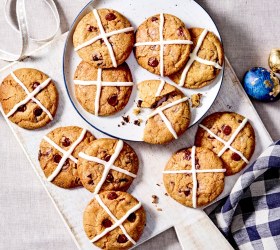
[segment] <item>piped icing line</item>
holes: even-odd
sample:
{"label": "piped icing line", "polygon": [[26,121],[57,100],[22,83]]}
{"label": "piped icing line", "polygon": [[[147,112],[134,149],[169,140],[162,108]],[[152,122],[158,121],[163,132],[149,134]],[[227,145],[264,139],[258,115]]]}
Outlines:
{"label": "piped icing line", "polygon": [[107,228],[101,233],[90,240],[92,243],[97,241],[116,228],[119,227],[130,242],[132,242],[133,245],[136,245],[136,243],[130,236],[127,232],[123,225],[122,225],[129,216],[131,214],[135,212],[139,209],[140,209],[142,205],[140,201],[137,205],[136,205],[127,211],[125,215],[120,219],[118,220],[112,213],[109,209],[104,203],[101,199],[99,195],[97,194],[95,197],[95,198],[99,204],[114,221],[115,222],[111,227]]}
{"label": "piped icing line", "polygon": [[114,153],[111,157],[109,161],[107,162],[95,157],[88,156],[82,152],[79,153],[79,157],[86,159],[86,160],[96,162],[100,164],[104,165],[104,168],[101,179],[100,180],[96,186],[94,191],[93,194],[94,195],[98,194],[103,184],[106,180],[108,174],[111,169],[113,169],[119,172],[121,172],[130,176],[134,178],[137,176],[129,172],[127,172],[122,169],[115,166],[114,165],[115,160],[117,159],[120,153],[123,148],[123,141],[121,140],[119,140],[115,149]]}
{"label": "piped icing line", "polygon": [[199,124],[200,127],[206,131],[213,137],[219,141],[224,144],[224,146],[220,151],[218,154],[219,157],[221,157],[226,150],[229,149],[240,156],[244,162],[249,163],[249,161],[242,153],[231,146],[231,145],[237,136],[240,132],[245,126],[248,121],[248,118],[245,118],[239,126],[234,132],[228,141],[226,141],[221,138],[214,133],[209,129],[203,125],[201,124]]}
{"label": "piped icing line", "polygon": [[[66,151],[59,147],[56,143],[51,140],[46,135],[43,139],[45,140],[53,146],[62,153],[63,153],[63,156],[60,161],[53,173],[46,179],[51,182],[60,172],[65,162],[68,158],[72,160],[76,163],[77,163],[77,159],[72,156],[72,154],[75,149],[78,145],[83,139],[87,131],[86,129],[83,129],[80,135],[76,141],[72,144],[68,151]],[[74,158],[75,160],[72,159]]]}
{"label": "piped icing line", "polygon": [[196,46],[190,55],[190,57],[181,75],[179,85],[180,86],[182,87],[184,85],[187,74],[194,61],[197,61],[203,64],[209,65],[210,66],[214,66],[215,68],[222,69],[222,68],[218,63],[211,61],[203,59],[197,56],[197,54],[208,32],[208,30],[206,29],[204,29],[199,38]]}
{"label": "piped icing line", "polygon": [[132,86],[135,84],[132,82],[108,82],[102,81],[102,69],[100,68],[98,68],[97,76],[97,80],[94,81],[74,80],[74,84],[79,85],[86,86],[90,86],[95,85],[96,87],[95,106],[94,112],[97,117],[99,113],[99,108],[100,98],[102,87],[116,87],[118,86],[123,87]]}
{"label": "piped icing line", "polygon": [[11,72],[11,75],[16,82],[20,85],[27,95],[27,97],[23,100],[16,104],[6,115],[7,118],[14,114],[20,106],[21,106],[27,103],[31,100],[35,102],[45,113],[49,116],[50,120],[53,120],[53,116],[51,114],[43,105],[40,101],[35,98],[35,96],[51,82],[51,79],[49,78],[42,83],[36,88],[31,92],[29,92],[29,91],[23,83],[18,79],[14,73],[15,72]]}
{"label": "piped icing line", "polygon": [[155,97],[161,96],[160,95],[162,90],[163,90],[165,83],[165,81],[164,80],[160,80],[160,84],[157,90]]}
{"label": "piped icing line", "polygon": [[132,27],[128,27],[123,29],[117,30],[110,32],[106,33],[103,26],[99,15],[97,10],[95,8],[93,11],[93,14],[97,22],[97,23],[100,33],[101,34],[85,42],[78,46],[74,49],[76,51],[81,49],[85,47],[90,45],[100,39],[104,39],[103,40],[105,43],[109,52],[113,67],[117,67],[117,64],[114,52],[112,48],[112,46],[108,40],[108,37],[122,33],[133,31],[134,31],[134,28]]}
{"label": "piped icing line", "polygon": [[175,139],[178,139],[178,136],[176,132],[173,128],[172,125],[165,115],[164,115],[162,111],[160,110],[158,113],[168,129]]}
{"label": "piped icing line", "polygon": [[197,206],[197,173],[222,173],[226,172],[226,169],[209,169],[197,170],[195,166],[195,157],[196,147],[194,146],[192,147],[191,156],[191,170],[167,170],[163,171],[163,174],[192,174],[193,185],[192,192],[192,203],[194,208],[198,207]]}
{"label": "piped icing line", "polygon": [[189,40],[164,40],[163,34],[164,26],[164,14],[162,13],[160,14],[159,33],[159,41],[155,42],[139,42],[134,44],[135,47],[140,46],[144,46],[159,45],[160,47],[159,63],[160,65],[160,76],[163,77],[164,75],[164,45],[170,45],[189,44],[187,45],[193,44],[193,42]]}

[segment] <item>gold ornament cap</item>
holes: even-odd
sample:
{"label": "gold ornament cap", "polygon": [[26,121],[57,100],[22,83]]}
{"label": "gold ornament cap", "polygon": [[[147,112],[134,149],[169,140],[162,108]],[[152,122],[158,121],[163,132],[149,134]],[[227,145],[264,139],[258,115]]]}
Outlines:
{"label": "gold ornament cap", "polygon": [[278,73],[280,73],[280,49],[272,49],[269,56],[268,62],[269,66],[273,72]]}

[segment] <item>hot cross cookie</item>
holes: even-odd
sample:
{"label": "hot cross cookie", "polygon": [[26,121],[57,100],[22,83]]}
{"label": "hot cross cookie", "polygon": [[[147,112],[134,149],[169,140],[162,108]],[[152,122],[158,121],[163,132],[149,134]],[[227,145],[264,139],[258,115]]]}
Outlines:
{"label": "hot cross cookie", "polygon": [[223,167],[223,163],[215,153],[206,148],[193,146],[195,147],[180,150],[173,155],[168,162],[163,173],[163,181],[168,194],[178,202],[186,206],[195,208],[197,207],[204,206],[210,203],[220,195],[224,187],[224,172],[226,171]]}
{"label": "hot cross cookie", "polygon": [[136,176],[139,164],[138,158],[134,150],[127,144],[121,140],[102,138],[94,141],[86,148],[81,152],[79,153],[78,166],[78,173],[84,187],[95,194],[97,194],[101,191],[106,190],[115,190],[126,191],[129,187]]}
{"label": "hot cross cookie", "polygon": [[0,101],[6,117],[11,121],[23,128],[30,129],[36,129],[44,126],[52,120],[56,112],[58,104],[58,92],[52,80],[44,73],[38,70],[30,68],[22,68],[11,72],[11,74],[6,77],[0,86]]}
{"label": "hot cross cookie", "polygon": [[127,18],[115,10],[107,9],[101,9],[97,10],[95,9],[84,16],[78,24],[73,35],[73,43],[75,50],[84,61],[90,62],[97,68],[112,68],[122,64],[128,57],[133,49],[134,41],[134,30]]}
{"label": "hot cross cookie", "polygon": [[163,80],[149,80],[138,83],[139,97],[143,100],[140,107],[150,108],[154,110],[147,116],[146,125],[144,131],[143,141],[153,144],[162,144],[167,143],[177,138],[186,131],[189,125],[191,115],[189,106],[188,97],[185,97],[182,92],[175,87],[167,83]]}
{"label": "hot cross cookie", "polygon": [[136,244],[140,237],[145,227],[146,217],[144,209],[141,202],[137,201],[133,196],[127,193],[118,191],[117,192],[105,191],[98,195],[89,203],[84,212],[83,221],[85,231],[90,241],[98,247],[104,249],[119,249],[121,250],[128,249]]}
{"label": "hot cross cookie", "polygon": [[38,158],[47,180],[60,187],[65,188],[71,188],[81,186],[81,183],[77,171],[78,153],[84,150],[95,138],[92,134],[85,129],[80,128],[75,126],[70,126],[68,127],[60,127],[55,129],[46,135],[41,142],[40,147]]}
{"label": "hot cross cookie", "polygon": [[253,154],[255,147],[255,137],[254,130],[250,123],[249,123],[248,119],[239,114],[231,112],[219,112],[210,115],[203,120],[199,126],[195,139],[195,145],[204,147],[208,148],[216,153],[223,160],[226,170],[226,175],[232,175],[240,171],[248,164],[250,159]]}
{"label": "hot cross cookie", "polygon": [[193,43],[193,49],[190,55],[190,57],[186,64],[181,70],[174,74],[169,77],[180,86],[188,88],[195,89],[201,88],[210,84],[216,77],[219,73],[222,68],[224,60],[224,54],[222,45],[220,41],[217,36],[213,33],[205,29],[199,28],[189,28]]}
{"label": "hot cross cookie", "polygon": [[192,41],[191,42],[191,37],[183,22],[175,16],[168,14],[159,14],[148,18],[147,20],[140,25],[136,32],[135,55],[139,65],[151,72],[161,76],[168,76],[180,70],[185,64],[190,54]]}
{"label": "hot cross cookie", "polygon": [[125,107],[129,100],[132,91],[133,85],[132,76],[128,65],[124,63],[116,68],[106,69],[97,69],[90,63],[82,61],[78,66],[76,70],[74,78],[75,90],[75,94],[79,102],[85,110],[97,116],[108,116],[113,114],[121,110]]}

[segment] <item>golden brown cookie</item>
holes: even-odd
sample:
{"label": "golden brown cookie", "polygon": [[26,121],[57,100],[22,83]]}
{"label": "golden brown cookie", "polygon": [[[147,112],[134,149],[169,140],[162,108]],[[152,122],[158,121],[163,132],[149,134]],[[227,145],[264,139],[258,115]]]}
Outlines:
{"label": "golden brown cookie", "polygon": [[126,143],[120,140],[106,138],[102,138],[94,141],[79,154],[78,165],[78,173],[84,187],[91,192],[97,193],[104,190],[126,191],[129,187],[136,176],[138,171],[139,163],[138,158],[134,150]]}
{"label": "golden brown cookie", "polygon": [[[172,155],[167,164],[163,173],[163,179],[166,190],[169,196],[170,196],[178,202],[189,207],[197,207],[204,206],[210,203],[220,195],[224,187],[224,175],[225,169],[223,169],[223,163],[216,154],[207,148],[199,147],[194,147],[192,148],[182,149]],[[192,170],[196,172],[193,177]],[[200,171],[207,171],[205,172],[198,172]]]}
{"label": "golden brown cookie", "polygon": [[[186,131],[189,125],[190,121],[190,110],[188,100],[183,94],[183,93],[173,86],[163,81],[157,80],[148,80],[142,82],[138,84],[139,96],[142,100],[141,107],[150,108],[154,111],[147,117],[146,126],[145,125],[143,140],[148,143],[155,144],[162,144],[167,143],[177,138]],[[163,113],[160,115],[161,111]]]}
{"label": "golden brown cookie", "polygon": [[[90,62],[97,68],[112,68],[122,64],[128,57],[133,49],[134,41],[134,33],[130,23],[123,15],[116,11],[111,9],[101,9],[97,10],[94,10],[84,16],[78,24],[73,35],[73,44],[79,56],[85,61]],[[108,43],[100,36],[101,32],[102,26],[105,33],[108,33],[118,31],[120,33],[107,36]],[[77,47],[89,41],[88,45],[79,49]],[[102,25],[97,21],[96,17],[99,17]],[[91,38],[95,40],[93,43],[90,42]],[[115,59],[116,65],[113,64]]]}
{"label": "golden brown cookie", "polygon": [[[178,17],[168,14],[158,14],[150,17],[139,26],[136,32],[135,56],[138,62],[141,66],[149,71],[158,75],[167,76],[173,74],[182,68],[185,64],[189,56],[191,49],[191,44],[180,44],[178,40],[184,41],[190,43],[191,37],[183,22]],[[163,67],[161,66],[160,45],[156,44],[146,45],[141,43],[159,42],[161,37],[160,26],[162,20],[163,23],[162,37],[164,41],[168,40],[175,44],[167,44],[163,45]]]}
{"label": "golden brown cookie", "polygon": [[[76,70],[74,78],[75,88],[75,94],[77,99],[82,106],[86,111],[96,115],[103,116],[108,116],[116,113],[124,108],[128,102],[132,91],[133,85],[133,81],[129,66],[125,63],[121,65],[116,68],[106,69],[97,69],[90,63],[82,61],[78,66]],[[98,71],[100,71],[101,81],[102,81],[100,95],[97,91],[97,87]],[[93,81],[95,82],[88,85],[82,85],[84,84],[88,84],[88,81]],[[95,103],[97,101],[98,105],[96,111]],[[109,84],[112,86],[107,86]]]}
{"label": "golden brown cookie", "polygon": [[[92,200],[85,209],[83,219],[84,229],[89,239],[98,247],[102,249],[114,249],[123,250],[128,249],[134,245],[139,239],[144,229],[146,220],[145,211],[140,202],[131,195],[127,193],[118,191],[119,192],[104,191]],[[115,219],[119,220],[123,220],[124,223],[116,224]],[[105,230],[109,231],[107,234]]]}
{"label": "golden brown cookie", "polygon": [[[91,133],[79,127],[73,126],[69,126],[67,127],[60,127],[55,129],[46,135],[41,142],[39,152],[38,159],[46,177],[54,184],[60,187],[65,188],[71,188],[81,186],[80,178],[78,177],[77,166],[77,160],[79,152],[83,151],[95,138]],[[68,157],[64,157],[64,153],[63,150],[69,153]],[[60,165],[62,165],[60,171],[59,169]],[[58,171],[56,176],[55,171]]]}
{"label": "golden brown cookie", "polygon": [[[206,117],[201,123],[197,131],[195,139],[195,145],[205,147],[213,151],[214,152],[221,157],[227,170],[225,175],[232,175],[240,171],[245,167],[252,156],[255,148],[255,135],[254,130],[249,121],[241,115],[236,113],[230,112],[217,112],[219,113],[214,113]],[[224,143],[220,141],[222,139],[225,143],[232,139],[231,147],[229,148],[224,147]],[[238,132],[235,137],[236,132]],[[222,152],[220,151],[224,148]]]}
{"label": "golden brown cookie", "polygon": [[[5,113],[9,120],[21,127],[27,129],[36,129],[44,126],[52,120],[56,112],[58,105],[58,92],[52,80],[44,73],[38,70],[30,68],[22,68],[14,71],[4,79],[0,87],[0,102]],[[33,96],[28,97],[29,93],[33,93]]]}
{"label": "golden brown cookie", "polygon": [[[216,77],[219,73],[223,64],[224,60],[224,54],[222,45],[218,37],[214,33],[205,31],[201,28],[190,28],[189,31],[191,35],[193,43],[193,49],[189,60],[185,66],[181,70],[174,74],[170,76],[172,80],[181,86],[192,89],[196,89],[201,88],[210,84]],[[204,60],[207,60],[208,62],[201,63],[201,61],[193,60],[195,55]],[[206,35],[202,42],[200,47],[199,41],[204,34],[204,31]],[[188,68],[183,75],[183,73],[187,66]],[[209,61],[211,64],[215,63],[215,65],[209,65]]]}

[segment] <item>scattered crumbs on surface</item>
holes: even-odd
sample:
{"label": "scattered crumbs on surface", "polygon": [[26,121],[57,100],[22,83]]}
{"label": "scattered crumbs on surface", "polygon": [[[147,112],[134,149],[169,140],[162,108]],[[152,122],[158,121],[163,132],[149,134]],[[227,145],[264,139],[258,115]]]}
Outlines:
{"label": "scattered crumbs on surface", "polygon": [[232,109],[232,106],[231,105],[227,105],[228,110],[229,109]]}
{"label": "scattered crumbs on surface", "polygon": [[195,108],[199,107],[201,103],[201,97],[204,96],[200,93],[196,94],[191,95],[191,99],[192,107]]}
{"label": "scattered crumbs on surface", "polygon": [[134,125],[140,126],[143,120],[141,119],[136,119],[138,120],[134,120]]}
{"label": "scattered crumbs on surface", "polygon": [[118,127],[120,127],[120,124],[118,124]]}
{"label": "scattered crumbs on surface", "polygon": [[122,116],[123,122],[128,123],[130,122],[130,118],[128,114],[127,116]]}
{"label": "scattered crumbs on surface", "polygon": [[122,120],[121,125],[125,125],[127,124],[123,121]]}
{"label": "scattered crumbs on surface", "polygon": [[152,195],[152,203],[157,204],[158,204],[158,202],[159,198],[155,195]]}
{"label": "scattered crumbs on surface", "polygon": [[162,208],[157,208],[157,211],[163,211]]}
{"label": "scattered crumbs on surface", "polygon": [[161,185],[157,183],[156,185],[159,186]]}
{"label": "scattered crumbs on surface", "polygon": [[165,193],[165,196],[169,196],[168,193]]}
{"label": "scattered crumbs on surface", "polygon": [[138,100],[137,103],[137,107],[140,108],[143,101],[142,100]]}
{"label": "scattered crumbs on surface", "polygon": [[141,113],[141,109],[138,107],[133,109],[133,114],[137,116],[138,115]]}

